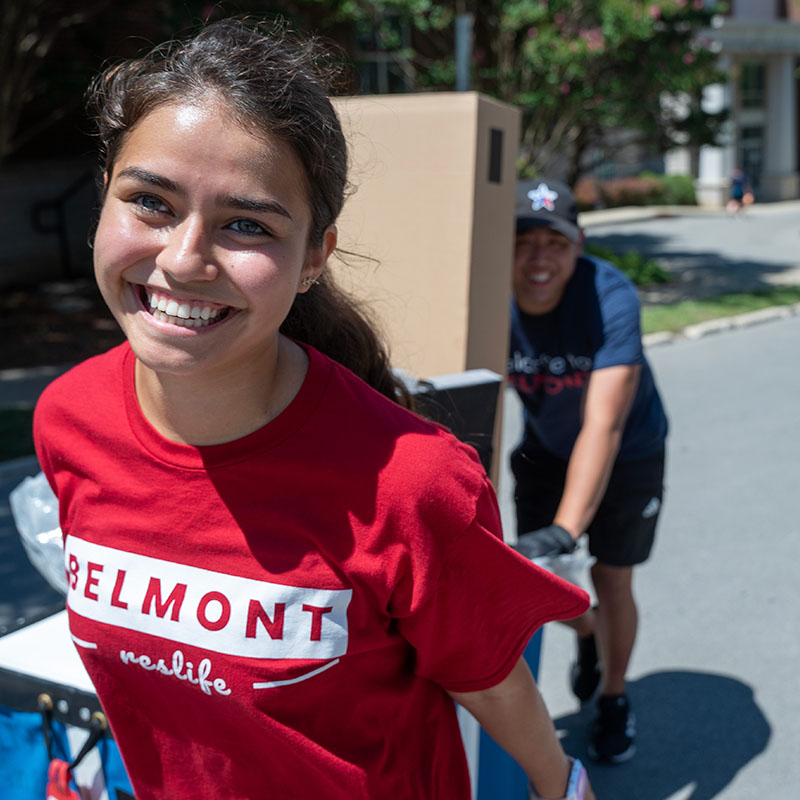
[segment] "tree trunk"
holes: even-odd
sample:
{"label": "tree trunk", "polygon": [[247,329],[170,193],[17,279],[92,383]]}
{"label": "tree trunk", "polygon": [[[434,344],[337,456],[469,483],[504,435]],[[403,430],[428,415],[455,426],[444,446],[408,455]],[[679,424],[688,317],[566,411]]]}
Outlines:
{"label": "tree trunk", "polygon": [[580,127],[573,142],[569,169],[567,175],[566,182],[568,186],[574,188],[582,173],[582,166],[583,158],[590,140],[587,128]]}

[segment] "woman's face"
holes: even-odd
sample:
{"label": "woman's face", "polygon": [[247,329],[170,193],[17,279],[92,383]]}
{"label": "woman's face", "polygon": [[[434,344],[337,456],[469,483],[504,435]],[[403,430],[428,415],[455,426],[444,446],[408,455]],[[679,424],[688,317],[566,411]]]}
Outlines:
{"label": "woman's face", "polygon": [[255,370],[277,344],[278,331],[297,293],[305,290],[302,278],[318,276],[336,242],[335,227],[327,229],[320,248],[308,245],[311,215],[306,197],[303,168],[290,146],[274,137],[256,138],[233,121],[231,112],[222,101],[162,106],[148,114],[131,130],[107,179],[107,191],[96,234],[94,256],[96,278],[104,298],[142,365],[157,372],[230,375]]}

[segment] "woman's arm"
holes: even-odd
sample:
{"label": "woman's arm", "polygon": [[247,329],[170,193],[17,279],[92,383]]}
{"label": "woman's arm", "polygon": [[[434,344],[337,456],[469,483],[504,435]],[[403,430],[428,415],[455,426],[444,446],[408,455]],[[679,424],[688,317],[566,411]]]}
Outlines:
{"label": "woman's arm", "polygon": [[[566,793],[571,764],[561,747],[548,712],[526,662],[521,657],[510,674],[500,684],[485,690],[465,693],[449,692],[451,697],[470,712],[492,738],[512,756],[527,774],[540,797],[550,799],[563,798]],[[590,786],[585,793],[586,800],[595,800]]]}

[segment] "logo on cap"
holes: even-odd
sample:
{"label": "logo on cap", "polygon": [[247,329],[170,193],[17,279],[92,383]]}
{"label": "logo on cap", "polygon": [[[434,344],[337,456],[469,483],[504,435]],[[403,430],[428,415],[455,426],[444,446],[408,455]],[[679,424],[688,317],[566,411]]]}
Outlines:
{"label": "logo on cap", "polygon": [[532,189],[527,193],[527,197],[531,200],[531,210],[536,211],[543,209],[551,212],[555,210],[555,201],[558,197],[558,193],[552,190],[544,183],[540,183],[536,189]]}

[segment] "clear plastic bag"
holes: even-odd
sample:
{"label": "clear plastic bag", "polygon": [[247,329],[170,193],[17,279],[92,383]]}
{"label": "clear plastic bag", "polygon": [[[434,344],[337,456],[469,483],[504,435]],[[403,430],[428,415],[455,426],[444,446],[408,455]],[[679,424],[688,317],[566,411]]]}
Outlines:
{"label": "clear plastic bag", "polygon": [[584,534],[578,539],[576,548],[572,553],[556,556],[533,559],[533,563],[544,568],[565,580],[581,588],[588,589],[590,584],[588,571],[597,559],[588,552],[588,537]]}
{"label": "clear plastic bag", "polygon": [[39,472],[35,477],[26,477],[8,496],[13,517],[27,555],[33,565],[54,589],[65,596],[67,592],[67,581],[65,572],[62,533],[59,525],[58,502],[43,473]]}

